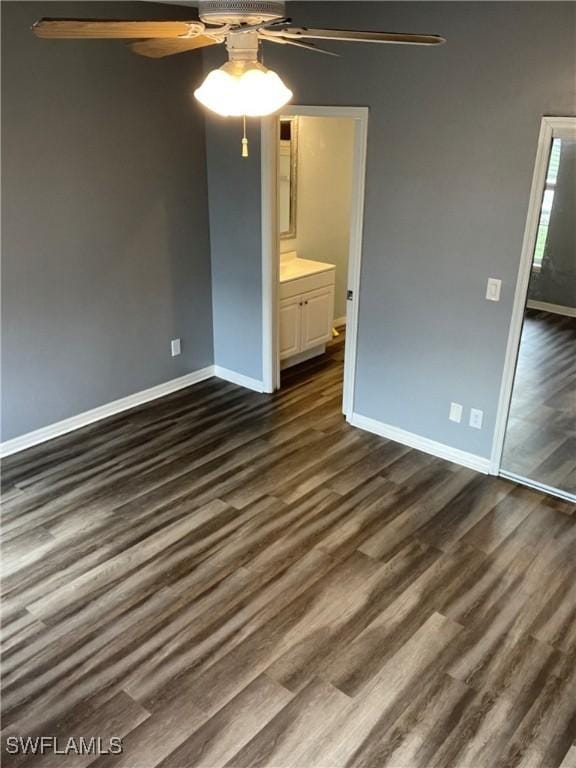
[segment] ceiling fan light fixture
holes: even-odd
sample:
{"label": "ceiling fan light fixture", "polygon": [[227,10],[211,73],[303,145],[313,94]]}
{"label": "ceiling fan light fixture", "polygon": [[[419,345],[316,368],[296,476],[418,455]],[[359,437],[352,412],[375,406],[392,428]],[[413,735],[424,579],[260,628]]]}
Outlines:
{"label": "ceiling fan light fixture", "polygon": [[257,61],[236,60],[228,62],[218,69],[211,71],[194,94],[197,100],[207,108],[224,117],[242,116],[259,117],[270,115],[282,108],[293,96],[292,91],[286,87],[276,72],[268,69]]}

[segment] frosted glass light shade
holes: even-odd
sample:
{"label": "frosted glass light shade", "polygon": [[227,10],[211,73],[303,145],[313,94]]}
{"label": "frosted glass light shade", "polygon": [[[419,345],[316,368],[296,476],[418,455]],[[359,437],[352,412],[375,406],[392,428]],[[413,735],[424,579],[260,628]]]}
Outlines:
{"label": "frosted glass light shade", "polygon": [[252,117],[265,116],[276,112],[290,100],[293,94],[284,84],[278,75],[257,62],[237,61],[229,61],[221,67],[210,72],[200,87],[193,94],[204,106],[222,116],[247,116]]}

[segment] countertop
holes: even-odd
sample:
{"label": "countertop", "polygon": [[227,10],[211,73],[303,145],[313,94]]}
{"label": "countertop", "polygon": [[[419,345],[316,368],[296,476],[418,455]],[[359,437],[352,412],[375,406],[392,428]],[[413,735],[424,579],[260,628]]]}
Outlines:
{"label": "countertop", "polygon": [[291,254],[282,254],[280,260],[280,282],[283,283],[311,275],[336,269],[334,264],[299,258]]}

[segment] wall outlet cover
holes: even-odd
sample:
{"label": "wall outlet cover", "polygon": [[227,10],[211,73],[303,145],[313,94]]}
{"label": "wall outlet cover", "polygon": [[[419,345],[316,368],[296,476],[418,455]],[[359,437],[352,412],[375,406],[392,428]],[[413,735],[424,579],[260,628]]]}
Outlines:
{"label": "wall outlet cover", "polygon": [[458,403],[453,402],[450,404],[449,419],[454,422],[460,423],[462,418],[463,410],[463,406]]}
{"label": "wall outlet cover", "polygon": [[478,429],[482,429],[483,417],[483,412],[482,410],[471,408],[470,414],[469,425],[474,428]]}
{"label": "wall outlet cover", "polygon": [[178,337],[178,339],[173,339],[171,342],[171,353],[173,357],[181,354],[181,341]]}

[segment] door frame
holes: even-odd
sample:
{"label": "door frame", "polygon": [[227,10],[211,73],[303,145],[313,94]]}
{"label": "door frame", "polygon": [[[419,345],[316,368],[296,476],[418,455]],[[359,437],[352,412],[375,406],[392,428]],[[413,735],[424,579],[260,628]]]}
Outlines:
{"label": "door frame", "polygon": [[[576,140],[576,117],[561,117],[543,116],[541,123],[524,235],[509,331],[490,462],[490,473],[496,475],[500,474],[507,425],[520,346],[526,304],[544,190],[552,142],[555,137]],[[536,482],[531,484],[540,487]],[[549,488],[542,489],[551,492]]]}
{"label": "door frame", "polygon": [[261,124],[262,266],[262,365],[264,391],[271,393],[280,387],[279,332],[279,242],[277,217],[279,191],[277,181],[277,140],[279,119],[283,116],[350,118],[354,120],[354,135],[352,196],[347,288],[352,295],[348,302],[344,370],[343,412],[348,418],[353,411],[356,370],[359,302],[364,215],[369,107],[287,105],[284,109],[274,115],[263,119]]}

